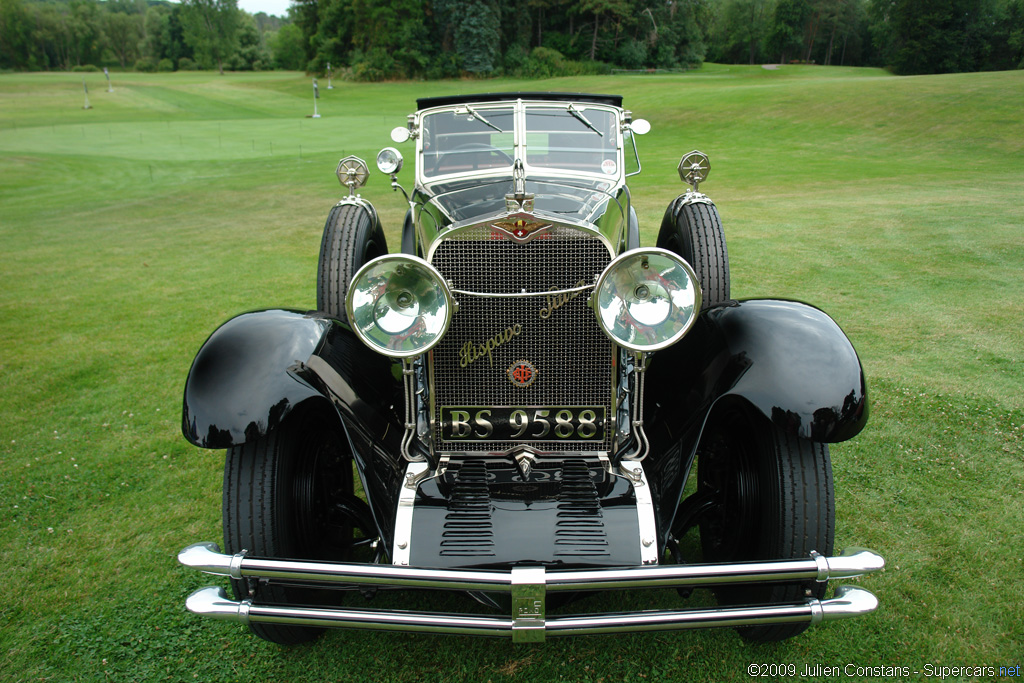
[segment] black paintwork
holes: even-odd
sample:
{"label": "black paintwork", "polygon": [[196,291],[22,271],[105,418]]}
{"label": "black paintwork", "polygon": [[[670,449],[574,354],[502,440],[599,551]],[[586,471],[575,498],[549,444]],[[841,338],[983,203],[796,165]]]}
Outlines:
{"label": "black paintwork", "polygon": [[767,419],[791,434],[821,442],[838,442],[854,437],[865,425],[869,415],[866,381],[855,349],[837,324],[825,313],[804,303],[778,300],[748,300],[714,308],[703,313],[691,331],[677,344],[653,355],[647,373],[645,400],[645,430],[651,442],[651,455],[645,463],[652,485],[662,543],[665,538],[707,417],[721,401],[745,400]]}
{"label": "black paintwork", "polygon": [[[367,348],[346,325],[319,314],[285,310],[267,310],[240,315],[221,326],[204,344],[193,363],[185,386],[182,429],[186,438],[195,445],[215,449],[227,448],[262,437],[277,427],[306,401],[330,402],[339,416],[355,459],[363,488],[384,538],[391,539],[395,505],[404,469],[399,447],[403,430],[399,411],[404,409],[400,378],[394,371],[393,362]],[[333,373],[316,374],[307,365],[314,354],[333,368]]]}
{"label": "black paintwork", "polygon": [[301,402],[320,395],[318,391],[289,371],[291,367],[308,359],[329,324],[326,320],[304,315],[295,311],[269,310],[241,315],[220,326],[202,346],[191,367],[185,388],[182,427],[185,438],[199,447],[221,449],[243,443],[273,430]]}
{"label": "black paintwork", "polygon": [[[705,420],[721,401],[744,400],[781,428],[803,437],[832,443],[853,437],[864,427],[868,414],[866,383],[856,352],[841,329],[824,312],[800,302],[752,299],[704,311],[690,333],[674,346],[653,354],[647,373],[644,426],[652,447],[645,464],[656,509],[660,545],[664,544]],[[403,402],[398,365],[364,346],[346,325],[318,314],[273,310],[242,315],[227,322],[210,337],[196,357],[185,388],[183,431],[191,443],[208,448],[226,448],[269,433],[306,401],[330,401],[344,426],[371,509],[384,541],[392,544],[394,516],[405,467],[400,451]],[[505,563],[527,559],[550,563],[568,562],[551,542],[538,543],[539,535],[555,527],[561,493],[514,480],[515,471],[508,462],[505,486],[491,478],[485,486],[496,553],[487,557],[441,555],[453,498],[450,478],[425,481],[417,493],[412,563],[424,566],[460,566]],[[584,564],[625,565],[639,563],[634,496],[630,485],[619,477],[597,479],[593,501],[580,492],[580,505],[598,505],[612,545],[608,555],[573,560]],[[315,372],[308,366],[312,355],[324,360],[333,372]],[[544,476],[545,465],[539,464],[537,478]]]}
{"label": "black paintwork", "polygon": [[522,100],[543,101],[586,102],[622,107],[622,96],[618,95],[566,93],[530,92],[506,92],[504,93],[485,93],[421,98],[417,99],[417,109],[421,110],[429,108],[462,104],[487,103],[493,102]]}
{"label": "black paintwork", "polygon": [[526,480],[509,461],[475,458],[447,471],[443,477],[427,480],[417,490],[410,549],[410,565],[424,567],[499,567],[517,564],[541,564],[551,568],[618,566],[640,565],[640,540],[633,487],[625,478],[608,474],[594,462],[589,465],[580,460],[539,463]]}

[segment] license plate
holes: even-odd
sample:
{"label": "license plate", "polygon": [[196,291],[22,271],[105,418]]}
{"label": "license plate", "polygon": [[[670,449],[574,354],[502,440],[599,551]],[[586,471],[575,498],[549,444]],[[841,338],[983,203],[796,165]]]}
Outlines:
{"label": "license plate", "polygon": [[440,409],[441,425],[441,440],[448,442],[482,441],[547,442],[603,442],[606,425],[606,408],[602,406],[529,406],[525,407],[463,406],[445,406]]}

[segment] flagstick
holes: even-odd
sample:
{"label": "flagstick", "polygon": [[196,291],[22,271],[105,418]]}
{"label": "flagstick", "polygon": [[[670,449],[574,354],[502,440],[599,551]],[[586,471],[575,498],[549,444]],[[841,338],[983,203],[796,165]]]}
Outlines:
{"label": "flagstick", "polygon": [[83,109],[87,110],[92,108],[89,101],[88,95],[88,91],[87,84],[83,78],[83,82],[84,96],[85,96]]}
{"label": "flagstick", "polygon": [[314,96],[314,112],[310,118],[320,118],[317,108],[317,100],[319,97],[318,86],[317,81],[314,77],[312,80]]}

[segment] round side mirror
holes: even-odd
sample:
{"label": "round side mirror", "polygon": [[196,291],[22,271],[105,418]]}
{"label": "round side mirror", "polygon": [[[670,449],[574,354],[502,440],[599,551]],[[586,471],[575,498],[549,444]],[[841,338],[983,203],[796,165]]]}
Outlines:
{"label": "round side mirror", "polygon": [[396,127],[391,132],[391,139],[396,143],[402,143],[406,141],[410,138],[410,133],[407,127]]}
{"label": "round side mirror", "polygon": [[650,123],[644,119],[636,119],[629,125],[632,132],[638,135],[646,135],[651,129]]}

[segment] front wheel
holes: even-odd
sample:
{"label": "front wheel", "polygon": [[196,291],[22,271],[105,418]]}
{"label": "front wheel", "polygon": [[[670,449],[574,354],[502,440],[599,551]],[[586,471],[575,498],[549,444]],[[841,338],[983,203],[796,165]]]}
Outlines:
{"label": "front wheel", "polygon": [[677,254],[690,264],[698,277],[702,292],[702,311],[729,301],[731,296],[729,261],[723,228],[716,206],[708,200],[693,201],[689,195],[681,195],[670,204],[665,213],[656,244]]}
{"label": "front wheel", "polygon": [[[749,409],[737,405],[715,420],[698,453],[698,496],[710,502],[699,523],[703,561],[716,563],[801,558],[808,558],[813,550],[825,556],[832,556],[834,537],[834,491],[828,446],[789,434]],[[798,602],[810,597],[823,598],[826,584],[812,581],[804,583],[735,585],[718,587],[715,592],[719,603],[727,605]],[[802,632],[808,624],[769,624],[738,629],[741,636],[753,642],[768,642],[786,639]]]}
{"label": "front wheel", "polygon": [[[228,450],[225,466],[223,496],[223,521],[225,546],[230,554],[246,550],[251,556],[336,561],[349,560],[353,544],[353,520],[345,511],[354,508],[352,461],[343,432],[336,425],[337,418],[325,410],[304,410],[264,436]],[[244,579],[231,581],[238,600],[254,597],[261,603],[314,604],[309,589],[272,584],[255,585]],[[315,639],[323,629],[285,625],[254,623],[249,628],[260,637],[279,644],[295,644]]]}
{"label": "front wheel", "polygon": [[326,222],[322,239],[318,269],[317,304],[318,309],[339,320],[347,321],[345,300],[352,277],[365,263],[378,256],[388,253],[385,237],[378,219],[366,206],[353,203],[341,203],[332,208]]}

